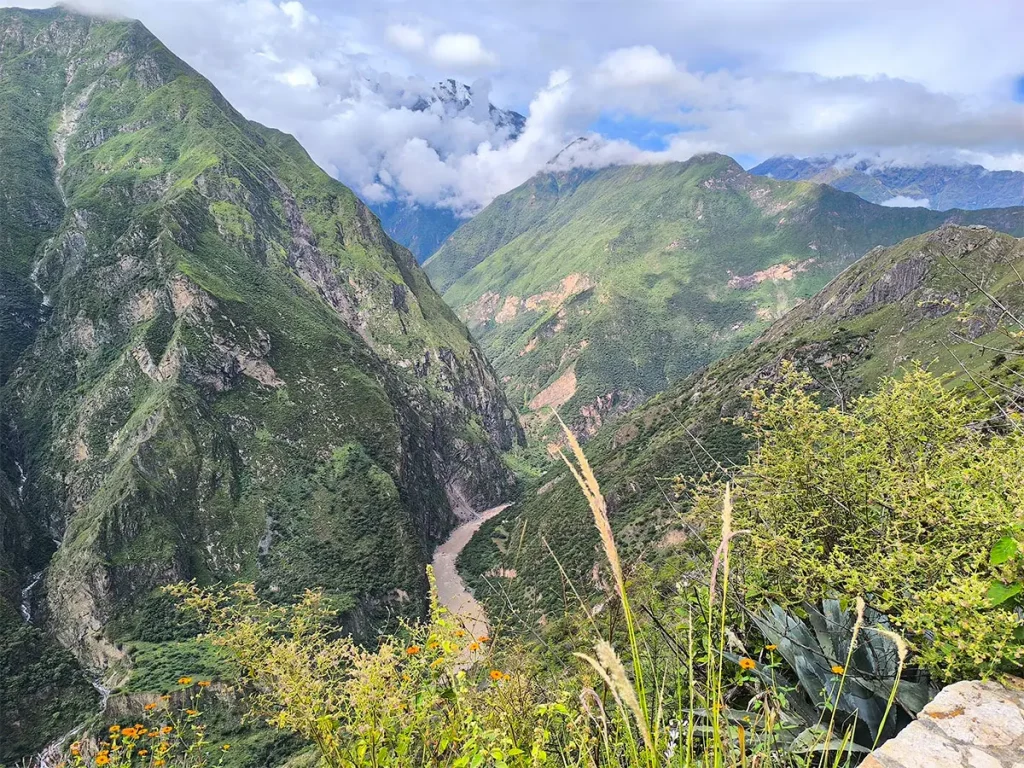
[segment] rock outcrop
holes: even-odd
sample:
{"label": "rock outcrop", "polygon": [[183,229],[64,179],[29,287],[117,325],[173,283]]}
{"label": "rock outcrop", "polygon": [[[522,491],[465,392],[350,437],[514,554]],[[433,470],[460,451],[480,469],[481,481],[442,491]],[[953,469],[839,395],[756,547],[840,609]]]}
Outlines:
{"label": "rock outcrop", "polygon": [[860,768],[1022,768],[1024,764],[1024,693],[1009,690],[998,684],[965,681],[948,686],[921,712],[917,720],[865,759]]}

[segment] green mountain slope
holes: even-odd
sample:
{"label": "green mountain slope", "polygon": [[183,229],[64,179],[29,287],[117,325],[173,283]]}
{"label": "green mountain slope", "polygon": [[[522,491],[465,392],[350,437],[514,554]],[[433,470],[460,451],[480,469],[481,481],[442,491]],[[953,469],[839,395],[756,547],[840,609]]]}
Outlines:
{"label": "green mountain slope", "polygon": [[[792,360],[813,375],[823,397],[835,400],[867,391],[882,376],[895,374],[916,359],[935,372],[953,374],[951,385],[977,391],[1015,394],[1023,366],[1020,356],[1024,343],[1005,334],[1006,317],[978,288],[982,287],[1015,313],[1024,305],[1024,241],[980,227],[948,226],[889,247],[874,249],[832,281],[825,289],[772,325],[753,345],[677,383],[602,430],[584,447],[608,501],[618,540],[625,543],[631,561],[640,558],[656,566],[687,540],[679,529],[681,504],[673,498],[673,477],[695,478],[742,459],[748,446],[740,428],[726,419],[745,413],[744,391],[777,378],[783,360]],[[460,563],[469,581],[495,614],[522,629],[522,620],[560,615],[567,590],[547,546],[551,546],[576,588],[596,603],[604,598],[596,566],[603,558],[585,499],[568,472],[556,462],[509,512],[486,523],[464,551]],[[518,617],[509,613],[509,599],[522,611]]]}
{"label": "green mountain slope", "polygon": [[318,168],[293,138],[243,119],[214,88],[137,23],[101,21],[63,11],[0,10],[0,313],[2,394],[0,544],[3,598],[16,605],[31,573],[45,569],[45,578],[25,599],[34,620],[92,670],[126,669],[131,664],[122,641],[157,585],[181,579],[253,579],[269,594],[287,597],[315,585],[328,588],[357,630],[385,616],[422,610],[427,553],[463,513],[503,500],[514,483],[499,454],[523,438],[486,359],[405,249],[392,242],[363,203]]}
{"label": "green mountain slope", "polygon": [[500,198],[457,231],[425,266],[433,283],[469,325],[491,357],[510,394],[537,429],[553,405],[579,430],[591,433],[611,415],[626,409],[705,364],[745,346],[774,320],[811,295],[866,250],[935,228],[946,221],[983,223],[1017,234],[1024,234],[1024,209],[952,213],[880,207],[830,187],[751,176],[727,156],[703,155],[684,163],[541,174]]}

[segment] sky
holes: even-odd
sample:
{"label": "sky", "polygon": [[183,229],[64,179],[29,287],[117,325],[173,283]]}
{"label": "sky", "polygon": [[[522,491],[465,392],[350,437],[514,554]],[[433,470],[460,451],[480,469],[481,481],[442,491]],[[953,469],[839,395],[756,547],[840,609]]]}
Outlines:
{"label": "sky", "polygon": [[[747,167],[771,155],[859,154],[886,162],[975,162],[993,169],[1024,170],[1024,3],[1019,0],[746,0],[100,0],[72,0],[77,10],[139,18],[171,49],[211,80],[246,117],[295,134],[320,165],[371,203],[392,200],[445,207],[467,216],[544,168],[573,138],[589,138],[558,157],[562,166],[682,160],[703,151],[731,154]],[[472,86],[475,104],[468,109],[411,108],[446,77]],[[525,128],[514,141],[488,114],[487,101],[527,116]],[[45,7],[49,1],[21,0],[22,7]]]}

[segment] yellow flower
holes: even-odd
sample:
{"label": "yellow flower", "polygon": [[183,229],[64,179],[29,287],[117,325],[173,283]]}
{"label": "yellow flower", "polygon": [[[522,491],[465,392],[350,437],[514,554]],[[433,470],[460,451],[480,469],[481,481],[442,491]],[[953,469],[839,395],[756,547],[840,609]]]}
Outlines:
{"label": "yellow flower", "polygon": [[149,751],[146,749],[139,749],[137,753],[138,755],[143,757],[149,754]]}
{"label": "yellow flower", "polygon": [[744,670],[752,670],[756,668],[756,662],[752,659],[744,657],[739,660],[739,666]]}
{"label": "yellow flower", "polygon": [[110,734],[116,734],[120,732],[120,726],[118,725],[113,725],[108,728]]}
{"label": "yellow flower", "polygon": [[471,651],[475,651],[479,650],[479,645],[477,642],[473,642],[468,645],[468,649]]}
{"label": "yellow flower", "polygon": [[777,650],[777,645],[773,644],[769,644],[765,646],[765,649],[769,651],[773,651]]}
{"label": "yellow flower", "polygon": [[144,709],[147,711],[152,711],[156,709],[157,705],[156,703],[149,703],[145,705]]}
{"label": "yellow flower", "polygon": [[187,709],[186,714],[191,717],[196,716],[199,714],[197,710],[191,709]]}
{"label": "yellow flower", "polygon": [[439,643],[435,641],[431,641],[433,642],[428,643],[427,647],[429,650],[433,650],[439,647]]}
{"label": "yellow flower", "polygon": [[831,667],[831,671],[835,674],[839,675],[844,674],[845,670],[843,666],[836,664]]}
{"label": "yellow flower", "polygon": [[110,759],[109,755],[105,752],[100,752],[96,757],[95,761],[97,766],[104,766],[110,763]]}
{"label": "yellow flower", "polygon": [[166,694],[160,696],[161,700],[166,702],[170,700],[170,696]]}
{"label": "yellow flower", "polygon": [[491,670],[489,674],[491,679],[495,681],[502,680],[505,676],[505,674],[499,670]]}
{"label": "yellow flower", "polygon": [[161,766],[165,765],[166,760],[159,758],[158,758],[154,760],[154,765],[157,766]]}
{"label": "yellow flower", "polygon": [[407,655],[414,655],[419,654],[421,650],[420,646],[416,645],[411,645],[406,650]]}
{"label": "yellow flower", "polygon": [[177,680],[180,685],[187,686],[192,684],[192,677],[182,677]]}
{"label": "yellow flower", "polygon": [[465,636],[465,632],[462,630],[456,630],[454,634],[455,634],[456,637],[460,638]]}
{"label": "yellow flower", "polygon": [[477,638],[478,642],[482,643],[486,643],[490,641],[490,637],[486,635],[482,635]]}
{"label": "yellow flower", "polygon": [[168,725],[169,726],[164,726],[161,730],[161,731],[164,735],[169,734],[173,731],[173,727]]}
{"label": "yellow flower", "polygon": [[226,751],[230,749],[230,744],[227,744],[227,743],[222,746],[222,749]]}
{"label": "yellow flower", "polygon": [[212,682],[208,680],[198,681],[198,686],[205,688],[210,686]]}

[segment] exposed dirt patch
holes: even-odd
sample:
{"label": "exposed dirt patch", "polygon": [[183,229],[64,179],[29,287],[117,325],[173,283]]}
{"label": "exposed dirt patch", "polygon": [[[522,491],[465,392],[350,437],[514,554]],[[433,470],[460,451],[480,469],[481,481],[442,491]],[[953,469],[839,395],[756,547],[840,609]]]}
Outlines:
{"label": "exposed dirt patch", "polygon": [[728,282],[728,287],[736,289],[749,289],[767,280],[778,281],[784,281],[793,280],[798,273],[805,272],[816,260],[812,258],[795,264],[779,264],[773,265],[764,270],[758,271],[750,275],[742,276],[738,275],[732,276]]}
{"label": "exposed dirt patch", "polygon": [[535,396],[529,404],[529,409],[535,411],[545,407],[557,408],[564,404],[575,395],[577,388],[577,380],[575,372],[575,363],[568,368],[551,384]]}

